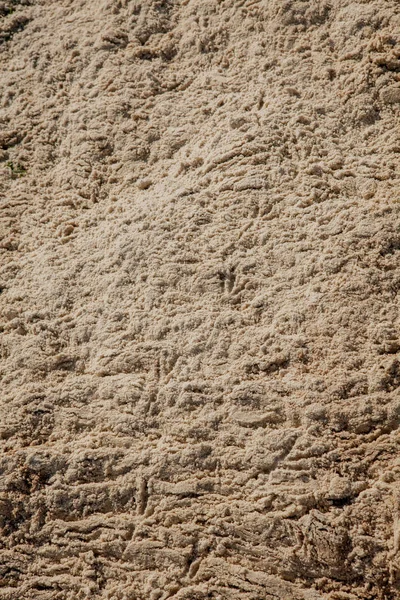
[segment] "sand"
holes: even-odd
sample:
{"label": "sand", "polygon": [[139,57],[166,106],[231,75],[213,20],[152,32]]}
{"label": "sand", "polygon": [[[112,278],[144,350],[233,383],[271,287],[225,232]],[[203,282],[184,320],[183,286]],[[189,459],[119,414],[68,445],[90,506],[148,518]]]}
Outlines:
{"label": "sand", "polygon": [[272,600],[388,600],[400,598],[400,180],[400,10],[396,0],[0,0],[0,323],[1,327],[0,476],[0,600]]}

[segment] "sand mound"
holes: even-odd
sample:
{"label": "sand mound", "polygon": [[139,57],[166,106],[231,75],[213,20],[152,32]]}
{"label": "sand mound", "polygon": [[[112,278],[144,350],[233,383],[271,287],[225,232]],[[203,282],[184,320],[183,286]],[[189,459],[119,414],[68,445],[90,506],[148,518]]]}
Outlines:
{"label": "sand mound", "polygon": [[396,0],[0,0],[0,314],[1,332],[0,600],[138,600],[391,599],[400,598],[400,316],[399,311],[400,259],[400,12]]}

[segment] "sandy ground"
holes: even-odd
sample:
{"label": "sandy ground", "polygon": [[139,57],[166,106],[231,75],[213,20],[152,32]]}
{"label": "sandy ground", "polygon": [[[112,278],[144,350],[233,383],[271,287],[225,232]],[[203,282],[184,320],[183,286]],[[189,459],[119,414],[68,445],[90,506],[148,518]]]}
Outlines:
{"label": "sandy ground", "polygon": [[388,600],[400,598],[400,180],[400,9],[396,0],[0,0],[0,322],[1,326],[0,481],[0,600],[206,600]]}

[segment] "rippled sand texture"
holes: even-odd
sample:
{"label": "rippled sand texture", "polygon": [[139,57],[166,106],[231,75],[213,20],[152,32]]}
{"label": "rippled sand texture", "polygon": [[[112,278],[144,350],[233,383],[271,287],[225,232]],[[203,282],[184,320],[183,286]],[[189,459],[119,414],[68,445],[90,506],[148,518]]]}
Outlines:
{"label": "rippled sand texture", "polygon": [[0,600],[271,600],[390,600],[400,598],[400,183],[400,12],[398,1],[308,0],[0,0],[0,321],[1,325],[0,482]]}

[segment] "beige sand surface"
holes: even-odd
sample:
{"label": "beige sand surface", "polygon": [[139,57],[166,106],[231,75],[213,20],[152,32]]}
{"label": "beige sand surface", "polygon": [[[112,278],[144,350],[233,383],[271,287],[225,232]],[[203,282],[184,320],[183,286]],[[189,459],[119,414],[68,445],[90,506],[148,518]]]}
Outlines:
{"label": "beige sand surface", "polygon": [[1,326],[0,477],[0,600],[302,600],[400,599],[400,128],[400,4],[395,0],[0,0],[0,322]]}

